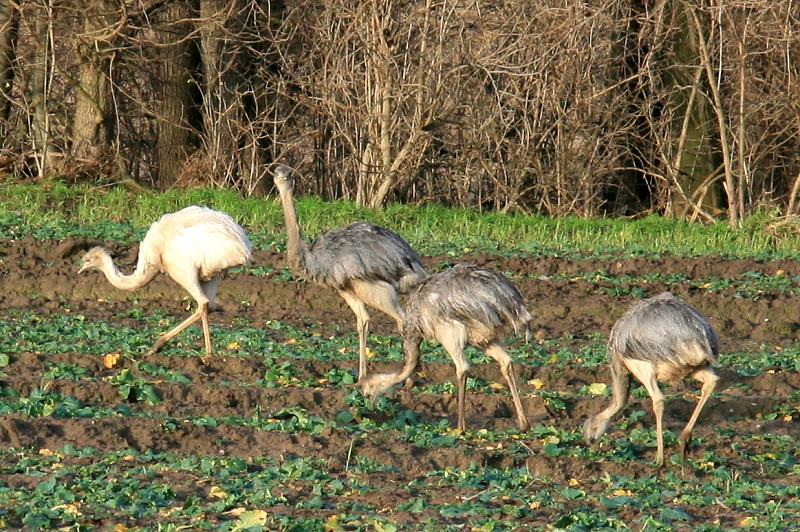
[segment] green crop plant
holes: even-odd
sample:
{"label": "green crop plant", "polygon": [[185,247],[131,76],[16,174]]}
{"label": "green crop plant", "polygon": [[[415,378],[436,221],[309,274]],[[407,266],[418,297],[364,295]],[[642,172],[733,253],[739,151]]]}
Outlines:
{"label": "green crop plant", "polygon": [[42,380],[54,380],[58,379],[77,380],[81,380],[89,377],[89,373],[87,369],[78,365],[63,363],[58,363],[54,364],[48,364],[48,368],[42,375]]}
{"label": "green crop plant", "polygon": [[[0,434],[17,435],[22,446],[0,448],[0,528],[174,530],[481,530],[632,528],[646,530],[790,529],[800,519],[798,445],[793,429],[799,417],[795,373],[800,370],[792,325],[759,324],[759,333],[742,342],[731,335],[717,363],[724,377],[702,418],[686,464],[678,464],[677,434],[697,399],[693,388],[665,388],[668,466],[660,472],[649,467],[655,444],[651,403],[643,387],[633,384],[631,404],[614,419],[613,428],[593,446],[584,444],[580,422],[610,400],[606,347],[608,331],[564,328],[540,341],[508,340],[532,428],[524,433],[514,430],[507,389],[496,385],[497,369],[479,349],[466,353],[475,370],[468,383],[476,423],[463,433],[454,429],[453,365],[442,347],[425,342],[416,386],[372,402],[361,395],[356,382],[357,339],[348,325],[317,323],[302,315],[275,321],[261,298],[243,294],[243,312],[214,314],[215,356],[204,366],[199,359],[201,343],[196,327],[157,355],[146,355],[153,339],[180,319],[140,296],[125,301],[107,300],[100,311],[35,287],[23,308],[5,308],[0,323]],[[433,270],[461,261],[497,261],[532,298],[532,310],[566,294],[565,307],[579,305],[574,293],[618,306],[665,288],[699,298],[711,293],[715,305],[736,297],[737,310],[758,299],[755,309],[791,304],[800,291],[800,279],[768,263],[719,267],[720,274],[658,271],[660,262],[641,259],[642,271],[610,262],[632,257],[702,256],[708,262],[737,257],[798,257],[792,239],[765,242],[759,232],[764,220],[748,220],[744,231],[663,220],[554,220],[431,207],[390,206],[385,212],[303,198],[298,203],[309,238],[362,217],[396,230],[430,256]],[[176,191],[137,198],[116,188],[92,197],[85,188],[56,184],[49,189],[15,188],[29,203],[0,198],[0,239],[42,239],[50,247],[56,239],[81,236],[132,246],[160,214],[196,201],[227,210],[246,226],[256,249],[284,253],[283,217],[277,204],[209,191]],[[375,371],[403,364],[402,340],[389,322],[386,333],[369,335]],[[282,263],[254,263],[231,272],[267,289],[296,280]],[[81,444],[69,439],[81,431],[99,435]]]}
{"label": "green crop plant", "polygon": [[149,405],[156,405],[161,402],[152,384],[135,375],[130,369],[126,368],[121,370],[115,375],[108,378],[108,382],[117,388],[121,397],[129,401],[142,401]]}

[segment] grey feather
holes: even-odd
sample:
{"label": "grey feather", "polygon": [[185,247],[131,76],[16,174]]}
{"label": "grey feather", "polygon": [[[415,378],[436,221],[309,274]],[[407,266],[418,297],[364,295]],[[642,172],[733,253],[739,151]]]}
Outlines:
{"label": "grey feather", "polygon": [[[685,352],[696,352],[697,346],[704,353],[709,363],[714,362],[719,352],[719,341],[715,332],[705,317],[693,307],[679,300],[669,293],[665,292],[634,304],[613,326],[609,340],[609,351],[618,353],[625,358],[683,365],[690,363],[685,358]],[[701,361],[692,361],[691,365],[698,365]]]}
{"label": "grey feather", "polygon": [[660,467],[664,462],[664,447],[662,421],[665,398],[658,385],[659,381],[673,382],[690,375],[702,384],[700,399],[679,438],[681,460],[685,459],[694,426],[703,407],[713,392],[719,378],[711,366],[720,352],[718,337],[706,318],[696,309],[666,292],[634,304],[613,326],[608,343],[613,392],[611,402],[603,411],[588,417],[583,427],[584,437],[588,444],[606,433],[610,419],[625,407],[629,394],[631,373],[646,388],[652,400],[656,423],[657,448],[655,464]]}
{"label": "grey feather", "polygon": [[367,305],[391,315],[401,327],[403,311],[399,304],[398,294],[406,291],[426,278],[427,274],[417,253],[399,236],[390,230],[364,222],[357,222],[324,234],[310,245],[303,240],[294,203],[292,170],[280,164],[275,170],[274,181],[280,195],[286,223],[287,239],[287,258],[294,274],[299,277],[306,277],[319,284],[336,289],[355,313],[359,338],[359,381],[366,376],[367,368],[366,340],[370,320]]}
{"label": "grey feather", "polygon": [[399,291],[403,292],[413,285],[412,279],[423,278],[427,275],[418,254],[400,237],[390,230],[365,222],[356,222],[345,227],[332,230],[316,239],[309,247],[305,260],[306,274],[314,281],[329,287],[339,289],[348,287],[353,280],[361,280],[370,282],[381,281],[391,284]]}
{"label": "grey feather", "polygon": [[405,357],[403,366],[399,371],[370,375],[361,382],[362,393],[375,398],[410,377],[419,362],[419,346],[423,338],[440,341],[455,364],[458,389],[458,429],[465,430],[465,404],[466,382],[469,363],[464,354],[465,345],[470,344],[483,348],[485,353],[497,361],[508,384],[514,403],[519,428],[526,431],[529,426],[519,394],[512,360],[500,343],[503,330],[524,328],[528,334],[531,317],[518,290],[504,275],[472,265],[462,264],[432,275],[422,282],[409,296],[404,315],[403,328]]}
{"label": "grey feather", "polygon": [[435,337],[435,323],[439,320],[445,319],[464,323],[469,329],[477,325],[489,330],[495,330],[510,326],[516,333],[522,328],[528,332],[531,317],[518,290],[504,275],[469,264],[459,264],[450,269],[431,276],[420,284],[409,298],[406,308],[404,333],[418,335],[430,338]]}

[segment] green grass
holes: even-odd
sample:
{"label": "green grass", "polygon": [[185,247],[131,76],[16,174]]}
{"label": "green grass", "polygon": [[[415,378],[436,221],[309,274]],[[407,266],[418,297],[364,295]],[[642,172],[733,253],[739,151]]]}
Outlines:
{"label": "green grass", "polygon": [[[669,254],[683,256],[719,255],[725,257],[800,258],[800,235],[788,234],[779,238],[767,230],[772,216],[763,214],[748,218],[741,230],[733,230],[725,222],[709,225],[693,224],[652,215],[639,220],[562,218],[488,213],[430,205],[416,206],[393,204],[380,211],[359,207],[350,201],[325,202],[313,197],[301,197],[298,202],[300,220],[307,237],[362,219],[396,230],[423,253],[458,256],[471,251],[498,253],[555,256],[628,256]],[[54,239],[80,235],[129,242],[139,239],[149,225],[161,215],[191,204],[205,205],[228,212],[249,230],[258,248],[284,243],[282,210],[275,198],[242,198],[233,191],[210,189],[172,190],[156,194],[134,194],[121,187],[96,187],[50,182],[26,184],[7,179],[0,182],[0,238],[32,237]]]}

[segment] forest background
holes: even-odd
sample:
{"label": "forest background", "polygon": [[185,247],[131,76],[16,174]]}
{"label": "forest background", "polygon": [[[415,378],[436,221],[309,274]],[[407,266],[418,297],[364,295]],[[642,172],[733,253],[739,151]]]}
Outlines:
{"label": "forest background", "polygon": [[793,0],[714,1],[440,0],[0,0],[0,173],[31,180],[54,177],[68,181],[104,180],[138,189],[202,185],[235,189],[248,196],[264,196],[271,188],[270,168],[278,161],[296,168],[301,191],[328,199],[345,198],[376,209],[392,202],[417,204],[435,202],[461,207],[563,216],[633,216],[656,213],[692,220],[726,219],[733,227],[760,208],[791,216],[800,212],[800,4]]}

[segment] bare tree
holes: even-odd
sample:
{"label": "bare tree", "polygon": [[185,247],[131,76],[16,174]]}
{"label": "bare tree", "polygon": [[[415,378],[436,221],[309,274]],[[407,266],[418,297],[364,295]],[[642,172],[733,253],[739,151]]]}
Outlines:
{"label": "bare tree", "polygon": [[758,204],[766,204],[782,196],[787,197],[797,168],[789,154],[800,139],[794,120],[785,120],[785,116],[793,116],[796,70],[791,61],[792,52],[798,48],[797,15],[792,15],[791,2],[763,3],[749,1],[733,2],[686,2],[682,0],[662,0],[644,13],[640,36],[649,53],[642,63],[641,78],[645,87],[639,114],[648,120],[648,134],[642,141],[642,168],[660,184],[656,198],[664,212],[708,221],[725,214],[731,224],[736,225]]}
{"label": "bare tree", "polygon": [[0,138],[5,138],[8,130],[7,122],[11,108],[11,92],[14,76],[14,64],[16,60],[16,50],[19,22],[19,10],[11,2],[3,1],[0,5]]}
{"label": "bare tree", "polygon": [[229,21],[235,17],[240,7],[241,2],[234,0],[200,0],[200,44],[201,60],[204,77],[202,94],[203,102],[203,138],[205,142],[205,155],[208,159],[210,175],[220,184],[231,184],[234,182],[237,140],[241,115],[236,92],[237,56],[236,32],[230,32]]}
{"label": "bare tree", "polygon": [[[0,3],[0,126],[3,132],[3,167],[30,175],[88,175],[73,164],[113,152],[117,167],[101,166],[92,176],[122,171],[139,182],[162,187],[202,184],[234,188],[248,194],[264,194],[272,181],[265,178],[270,161],[285,160],[300,169],[302,192],[380,207],[391,201],[443,203],[496,210],[581,215],[658,213],[708,221],[726,217],[733,225],[764,205],[795,213],[800,193],[800,111],[797,57],[800,53],[800,21],[795,0],[699,0],[655,0],[651,2],[545,0],[541,2],[444,0],[297,0],[288,4],[250,0],[21,0]],[[73,160],[56,166],[55,159],[70,151]]]}
{"label": "bare tree", "polygon": [[173,184],[180,172],[190,152],[191,128],[189,121],[189,115],[191,99],[191,71],[192,65],[190,31],[191,3],[187,0],[173,0],[153,16],[153,26],[157,56],[158,80],[155,88],[158,92],[159,102],[157,109],[156,167],[157,183],[161,188],[166,188]]}
{"label": "bare tree", "polygon": [[30,33],[33,44],[32,61],[27,78],[27,89],[30,95],[28,102],[30,130],[37,173],[41,178],[46,175],[59,151],[53,143],[52,124],[50,109],[50,98],[54,75],[55,51],[54,29],[55,15],[52,0],[42,0],[29,11],[33,19],[30,23]]}
{"label": "bare tree", "polygon": [[113,0],[92,0],[85,5],[87,12],[84,19],[83,32],[75,37],[76,50],[79,61],[79,76],[76,90],[72,142],[72,154],[75,159],[97,159],[110,142],[111,116],[111,92],[112,52],[108,51],[115,35],[121,28],[121,23],[116,22],[117,14]]}
{"label": "bare tree", "polygon": [[306,35],[313,35],[314,39],[300,57],[301,64],[287,54],[284,59],[298,66],[293,77],[303,92],[313,94],[314,99],[303,101],[318,117],[318,147],[334,148],[334,162],[354,178],[341,181],[341,189],[359,203],[378,207],[383,205],[403,179],[411,176],[430,140],[430,129],[435,122],[446,118],[454,105],[444,81],[455,67],[440,61],[446,43],[442,28],[449,28],[455,15],[445,2],[428,1],[420,5],[386,0],[359,2],[348,0],[333,0],[320,6],[302,5],[286,17],[286,29],[297,38],[287,43],[291,47]]}

